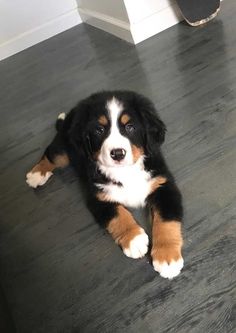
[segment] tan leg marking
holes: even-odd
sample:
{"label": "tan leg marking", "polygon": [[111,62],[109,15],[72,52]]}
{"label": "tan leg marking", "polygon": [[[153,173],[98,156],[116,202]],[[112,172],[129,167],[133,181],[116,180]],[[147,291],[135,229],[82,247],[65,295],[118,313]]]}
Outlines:
{"label": "tan leg marking", "polygon": [[53,163],[55,166],[55,167],[59,168],[63,168],[69,165],[69,159],[67,154],[63,154],[61,155],[57,155],[54,160]]}
{"label": "tan leg marking", "polygon": [[118,215],[110,221],[107,227],[108,232],[109,232],[116,243],[120,245],[124,253],[129,257],[134,258],[138,258],[143,257],[146,253],[148,249],[148,237],[142,228],[137,224],[132,215],[129,211],[119,204],[117,208]]}
{"label": "tan leg marking", "polygon": [[153,242],[151,254],[152,256],[154,269],[158,271],[160,274],[162,276],[170,279],[178,275],[183,266],[183,261],[181,253],[183,242],[181,231],[181,223],[177,221],[172,221],[164,222],[158,213],[154,211],[153,216],[153,225],[152,232]]}
{"label": "tan leg marking", "polygon": [[56,168],[61,168],[66,167],[69,163],[69,159],[67,155],[65,154],[55,156],[54,163],[51,163],[46,156],[43,157],[38,164],[36,164],[33,168],[26,176],[26,181],[28,185],[34,188],[44,185],[47,181],[53,174],[54,173],[52,171]]}
{"label": "tan leg marking", "polygon": [[36,164],[30,172],[33,173],[40,172],[41,175],[46,175],[47,172],[51,172],[55,169],[55,165],[50,162],[45,155],[41,161],[37,164]]}

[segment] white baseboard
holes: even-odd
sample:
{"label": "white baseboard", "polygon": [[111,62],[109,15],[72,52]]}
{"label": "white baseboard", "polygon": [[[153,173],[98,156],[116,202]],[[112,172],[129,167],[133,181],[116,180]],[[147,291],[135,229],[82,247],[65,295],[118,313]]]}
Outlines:
{"label": "white baseboard", "polygon": [[40,26],[36,28],[19,35],[12,39],[0,45],[0,61],[23,50],[27,48],[45,40],[51,37],[75,26],[81,23],[82,21],[78,12],[78,8],[75,9],[58,17],[55,19]]}
{"label": "white baseboard", "polygon": [[131,43],[136,44],[176,24],[183,20],[182,16],[176,5],[173,2],[171,5],[138,22],[134,24],[128,24],[128,23],[106,15],[80,7],[79,12],[83,22],[87,23],[95,27],[105,31],[114,35]]}
{"label": "white baseboard", "polygon": [[171,6],[164,9],[135,24],[131,25],[130,29],[131,29],[132,34],[134,42],[134,44],[138,44],[146,39],[155,35],[182,21],[184,19],[183,18],[177,6],[178,5],[172,4]]}
{"label": "white baseboard", "polygon": [[113,17],[94,11],[79,7],[79,11],[82,21],[97,28],[105,31],[114,35],[131,43],[134,43],[130,29],[130,25],[127,22],[119,20]]}

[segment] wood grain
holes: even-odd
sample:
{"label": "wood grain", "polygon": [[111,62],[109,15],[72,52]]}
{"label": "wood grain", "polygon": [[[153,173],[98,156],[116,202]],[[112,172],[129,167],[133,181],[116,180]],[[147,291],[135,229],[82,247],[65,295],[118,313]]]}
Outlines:
{"label": "wood grain", "polygon": [[[227,0],[222,3],[222,9],[217,18],[207,25],[197,29],[180,24],[136,46],[130,45],[108,34],[85,25],[78,26],[6,60],[0,62],[0,187],[0,280],[19,333],[58,332],[99,332],[218,333],[236,332],[235,293],[235,243],[236,189],[235,185],[236,163],[236,45],[235,23],[236,7],[235,0]],[[185,215],[185,243],[184,250],[185,266],[180,276],[171,281],[164,280],[153,270],[148,257],[138,260],[127,259],[108,234],[97,226],[86,207],[82,189],[72,169],[59,170],[46,186],[36,190],[29,189],[25,183],[25,175],[39,158],[54,135],[54,125],[57,115],[70,109],[80,99],[97,90],[118,88],[131,89],[145,94],[155,102],[168,129],[166,142],[163,147],[168,163],[176,178],[184,197]],[[143,212],[136,211],[136,217],[149,232],[150,225]]]}

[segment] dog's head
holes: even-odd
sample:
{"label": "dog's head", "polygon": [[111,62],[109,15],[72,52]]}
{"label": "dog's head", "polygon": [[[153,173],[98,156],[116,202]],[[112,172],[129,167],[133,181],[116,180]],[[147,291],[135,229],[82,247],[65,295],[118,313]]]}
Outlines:
{"label": "dog's head", "polygon": [[163,143],[166,129],[164,124],[159,118],[153,104],[146,98],[134,92],[122,91],[116,91],[112,92],[103,92],[95,94],[80,102],[77,106],[70,133],[73,142],[75,142],[79,149],[83,148],[88,157],[98,162],[105,167],[133,165],[141,156],[146,156],[157,153],[162,142]]}

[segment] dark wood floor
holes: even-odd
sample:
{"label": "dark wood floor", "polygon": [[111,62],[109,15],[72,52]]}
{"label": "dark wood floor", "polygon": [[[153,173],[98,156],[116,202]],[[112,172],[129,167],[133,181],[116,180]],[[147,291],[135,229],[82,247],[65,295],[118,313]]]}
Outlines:
{"label": "dark wood floor", "polygon": [[[191,28],[184,24],[180,24],[146,41],[135,47],[91,27],[81,25],[27,50],[0,63],[0,196],[0,280],[10,306],[19,333],[94,332],[216,333],[236,332],[235,283],[236,147],[236,1],[224,0],[220,15],[208,25],[198,28]],[[72,170],[60,171],[45,187],[34,191],[25,185],[25,174],[39,157],[54,134],[54,123],[58,113],[69,110],[78,100],[95,91],[110,88],[131,89],[145,94],[155,102],[168,128],[168,134],[164,149],[169,164],[176,177],[185,201],[185,265],[182,275],[171,281],[161,278],[152,268],[147,258],[137,261],[126,258],[106,233],[97,226],[85,205],[81,188]],[[148,229],[148,224],[141,213],[136,213]]]}

